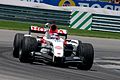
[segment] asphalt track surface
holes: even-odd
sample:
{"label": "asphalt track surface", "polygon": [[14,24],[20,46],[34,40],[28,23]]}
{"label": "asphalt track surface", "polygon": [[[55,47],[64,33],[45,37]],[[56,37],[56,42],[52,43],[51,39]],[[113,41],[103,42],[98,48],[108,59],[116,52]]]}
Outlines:
{"label": "asphalt track surface", "polygon": [[70,38],[79,39],[83,42],[88,42],[93,44],[95,52],[95,57],[94,64],[91,70],[87,71],[79,70],[73,67],[66,68],[62,68],[49,65],[42,63],[31,64],[25,63],[20,63],[18,59],[12,57],[12,47],[14,35],[19,32],[22,33],[27,33],[25,32],[18,31],[0,30],[0,80],[120,80],[120,40],[110,39],[91,38],[87,37],[71,36],[68,37]]}

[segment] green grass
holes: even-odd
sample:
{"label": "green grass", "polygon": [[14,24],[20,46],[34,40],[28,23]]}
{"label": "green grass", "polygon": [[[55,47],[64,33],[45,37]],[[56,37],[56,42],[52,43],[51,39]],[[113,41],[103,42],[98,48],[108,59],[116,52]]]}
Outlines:
{"label": "green grass", "polygon": [[[63,28],[68,30],[68,34],[71,35],[85,36],[90,37],[94,37],[105,38],[120,39],[120,33],[107,32],[97,31],[90,31],[86,30],[72,29],[67,26],[58,25],[59,28]],[[28,28],[32,25],[42,26],[45,24],[31,23],[18,22],[10,21],[0,21],[0,29],[16,30],[28,30]]]}
{"label": "green grass", "polygon": [[42,24],[34,23],[28,23],[24,22],[26,23],[22,22],[10,21],[5,21],[1,20],[3,21],[0,20],[0,29],[4,29],[13,30],[28,30],[28,29],[31,25],[42,26]]}

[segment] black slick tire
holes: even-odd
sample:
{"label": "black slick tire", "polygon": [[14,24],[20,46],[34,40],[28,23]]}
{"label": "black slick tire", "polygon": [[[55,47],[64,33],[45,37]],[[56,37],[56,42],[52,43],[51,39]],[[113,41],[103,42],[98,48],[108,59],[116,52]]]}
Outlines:
{"label": "black slick tire", "polygon": [[88,43],[83,43],[82,42],[81,47],[78,48],[82,51],[79,51],[79,55],[82,59],[82,63],[77,65],[77,68],[83,70],[90,70],[93,64],[94,56],[94,50],[92,45]]}
{"label": "black slick tire", "polygon": [[33,59],[34,59],[33,56],[34,54],[30,53],[33,52],[34,53],[36,50],[37,46],[37,42],[36,38],[32,37],[24,37],[22,43],[22,47],[19,54],[19,58],[20,62],[26,63],[29,62],[27,63],[32,63]]}
{"label": "black slick tire", "polygon": [[24,36],[25,35],[21,33],[17,33],[14,38],[13,47],[14,47],[13,50],[13,57],[18,58],[19,56],[19,51],[21,47],[21,43]]}

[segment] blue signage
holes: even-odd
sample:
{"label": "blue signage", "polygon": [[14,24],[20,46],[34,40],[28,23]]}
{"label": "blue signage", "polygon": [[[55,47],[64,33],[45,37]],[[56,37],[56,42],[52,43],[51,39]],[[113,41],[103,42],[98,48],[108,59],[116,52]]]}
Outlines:
{"label": "blue signage", "polygon": [[[30,2],[43,3],[49,4],[55,6],[75,6],[86,7],[99,8],[104,8],[112,10],[120,11],[120,4],[116,4],[105,2],[100,2],[97,0],[26,0],[28,1]],[[25,1],[25,0],[21,0],[21,1]]]}
{"label": "blue signage", "polygon": [[97,2],[93,1],[78,1],[76,4],[76,6],[85,7],[100,8],[104,8],[112,10],[120,11],[120,4],[116,4],[105,2],[99,2],[95,1]]}

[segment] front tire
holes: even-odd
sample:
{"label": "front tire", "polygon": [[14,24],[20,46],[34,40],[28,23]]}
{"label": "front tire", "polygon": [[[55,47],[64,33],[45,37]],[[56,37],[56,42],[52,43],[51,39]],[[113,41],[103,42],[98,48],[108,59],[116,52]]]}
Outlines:
{"label": "front tire", "polygon": [[33,54],[31,52],[35,53],[34,52],[36,51],[37,47],[37,42],[36,38],[32,37],[24,37],[22,43],[22,49],[21,47],[19,58],[20,62],[24,62],[23,63],[29,62],[29,63],[33,61]]}
{"label": "front tire", "polygon": [[91,66],[92,68],[94,57],[94,50],[92,45],[88,43],[83,43],[80,45],[82,46],[78,48],[82,50],[77,53],[79,53],[79,57],[82,57],[82,61],[84,61],[82,63],[77,65],[77,68],[83,70],[90,70]]}

